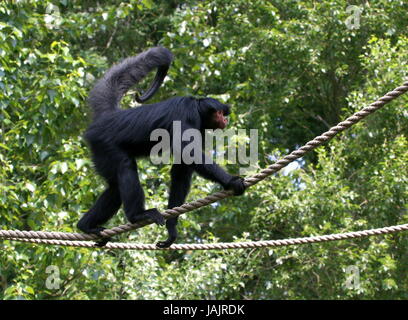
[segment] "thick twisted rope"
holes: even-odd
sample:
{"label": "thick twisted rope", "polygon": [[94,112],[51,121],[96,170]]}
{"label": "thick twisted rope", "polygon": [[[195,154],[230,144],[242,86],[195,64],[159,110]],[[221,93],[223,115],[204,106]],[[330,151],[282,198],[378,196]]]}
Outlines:
{"label": "thick twisted rope", "polygon": [[[332,139],[334,136],[360,121],[370,114],[375,112],[386,104],[408,91],[408,80],[403,85],[394,89],[373,103],[333,127],[328,131],[310,141],[305,145],[279,160],[275,163],[264,169],[254,176],[246,178],[244,183],[248,186],[251,186],[261,181],[289,164],[315,148]],[[82,240],[95,240],[99,238],[98,236],[89,234],[57,232],[31,231],[8,230],[0,230],[0,238],[16,239],[46,239],[75,241]],[[182,206],[165,210],[162,214],[165,219],[178,216],[185,213],[213,203],[233,195],[231,191],[222,191],[192,202],[183,204]],[[129,223],[105,230],[100,234],[104,237],[111,237],[126,232],[143,227],[154,222],[149,220],[134,224]]]}
{"label": "thick twisted rope", "polygon": [[[142,250],[213,250],[236,249],[255,248],[274,247],[309,244],[314,243],[354,239],[372,236],[381,235],[404,231],[408,231],[408,224],[401,225],[361,231],[327,235],[277,240],[238,242],[201,244],[174,244],[168,248],[159,248],[152,244],[124,243],[109,242],[100,249]],[[10,240],[14,240],[39,244],[58,245],[77,247],[98,248],[93,242],[87,241],[69,241],[59,240],[37,239],[31,239],[11,238]]]}

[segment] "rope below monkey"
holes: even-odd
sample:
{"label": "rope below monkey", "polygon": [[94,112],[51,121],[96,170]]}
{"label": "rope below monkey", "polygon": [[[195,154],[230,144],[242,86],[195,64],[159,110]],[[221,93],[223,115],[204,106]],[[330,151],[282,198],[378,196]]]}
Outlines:
{"label": "rope below monkey", "polygon": [[[275,247],[308,244],[313,243],[353,239],[399,232],[408,230],[408,224],[394,226],[360,231],[344,233],[298,238],[275,240],[252,241],[242,242],[217,243],[201,244],[173,244],[168,248],[160,248],[153,244],[125,243],[108,242],[105,246],[99,248],[104,249],[138,250],[210,250],[233,249],[261,248],[266,247]],[[95,244],[89,241],[78,241],[56,240],[47,239],[11,238],[10,240],[41,244],[58,245],[77,247],[95,248]]]}
{"label": "rope below monkey", "polygon": [[[403,85],[394,89],[373,103],[333,127],[328,131],[310,141],[306,144],[253,176],[245,179],[246,186],[251,186],[261,181],[317,147],[330,140],[336,135],[373,113],[391,101],[408,91],[408,80]],[[66,245],[86,247],[94,247],[96,245],[85,241],[101,239],[95,235],[75,233],[33,231],[7,230],[0,230],[0,238],[18,241],[60,245]],[[162,214],[165,219],[178,216],[182,214],[210,204],[228,197],[232,195],[232,191],[221,191],[195,201],[183,204],[182,206],[165,210]],[[254,242],[244,242],[244,244],[252,243],[254,245],[245,247],[259,247],[276,246],[277,241],[299,241],[295,243],[288,242],[288,244],[298,244],[314,242],[340,240],[339,235],[332,235],[333,237],[327,236],[322,236],[321,241],[314,241],[315,237],[294,239],[262,241]],[[238,247],[241,243],[210,244],[205,245],[197,244],[174,245],[164,250],[175,249],[226,249]],[[111,229],[106,229],[101,233],[103,237],[110,237],[142,227],[152,223],[151,221],[144,221],[139,223],[133,224],[128,223]],[[350,237],[353,238],[408,230],[408,225],[395,226],[363,231]],[[107,243],[106,248],[133,249],[148,250],[159,249],[152,245]],[[306,242],[305,239],[312,239]],[[377,229],[377,232],[371,232]],[[199,246],[207,246],[206,248]]]}

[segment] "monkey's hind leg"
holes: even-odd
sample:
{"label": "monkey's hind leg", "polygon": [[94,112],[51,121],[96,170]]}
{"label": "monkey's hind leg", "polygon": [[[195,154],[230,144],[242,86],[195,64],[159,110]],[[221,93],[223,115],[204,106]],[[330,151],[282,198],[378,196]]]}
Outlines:
{"label": "monkey's hind leg", "polygon": [[[86,213],[84,215],[77,224],[77,227],[82,231],[86,233],[94,234],[99,235],[106,228],[100,227],[105,223],[113,216],[116,214],[119,209],[121,204],[121,200],[119,190],[117,186],[112,186],[112,185],[107,188],[97,200],[93,207]],[[97,243],[99,245],[103,245],[107,243],[110,238],[106,238]]]}
{"label": "monkey's hind leg", "polygon": [[120,163],[118,173],[118,182],[121,198],[123,203],[126,216],[130,223],[136,223],[145,220],[150,220],[159,225],[165,225],[165,219],[156,208],[146,210],[144,205],[145,199],[143,190],[140,184],[137,170],[137,166],[134,160],[125,157]]}

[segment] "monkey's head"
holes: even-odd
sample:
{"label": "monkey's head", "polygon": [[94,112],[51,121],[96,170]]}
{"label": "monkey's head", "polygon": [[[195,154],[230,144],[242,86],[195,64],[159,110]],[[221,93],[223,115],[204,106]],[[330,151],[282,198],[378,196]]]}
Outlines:
{"label": "monkey's head", "polygon": [[203,121],[203,129],[223,129],[227,126],[228,122],[228,118],[227,117],[230,113],[230,106],[222,103],[216,99],[210,98],[202,98],[198,99],[199,111]]}

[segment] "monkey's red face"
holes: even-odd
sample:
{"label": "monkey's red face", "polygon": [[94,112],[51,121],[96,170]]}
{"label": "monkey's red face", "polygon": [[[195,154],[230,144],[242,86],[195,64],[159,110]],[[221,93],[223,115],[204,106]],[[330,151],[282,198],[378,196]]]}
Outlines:
{"label": "monkey's red face", "polygon": [[213,116],[214,129],[220,128],[218,129],[223,129],[227,126],[228,122],[228,118],[225,116],[223,111],[219,110],[214,113]]}

